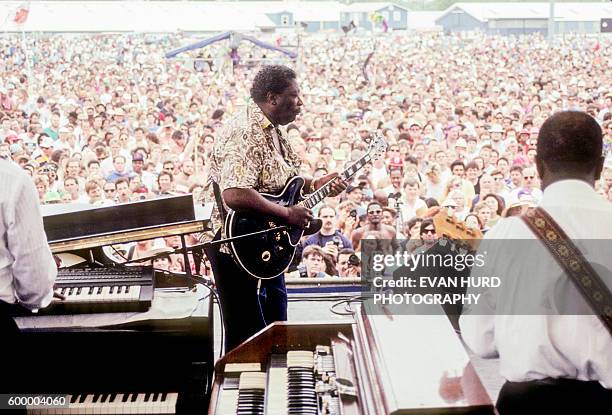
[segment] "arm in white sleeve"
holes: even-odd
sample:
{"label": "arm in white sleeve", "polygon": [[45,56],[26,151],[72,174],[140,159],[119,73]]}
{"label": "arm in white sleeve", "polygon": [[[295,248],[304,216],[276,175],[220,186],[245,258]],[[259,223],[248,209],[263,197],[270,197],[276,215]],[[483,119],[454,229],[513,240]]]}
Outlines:
{"label": "arm in white sleeve", "polygon": [[15,196],[14,211],[8,212],[7,235],[7,242],[8,248],[14,260],[11,267],[12,271],[15,294],[21,304],[31,309],[46,307],[51,302],[53,295],[53,287],[57,273],[57,268],[49,248],[44,230],[41,213],[34,185],[30,180],[26,180],[17,187]]}
{"label": "arm in white sleeve", "polygon": [[[484,358],[497,357],[497,349],[495,339],[495,329],[496,297],[497,293],[495,289],[477,288],[468,288],[467,294],[481,294],[477,304],[465,307],[459,321],[462,338],[469,348],[477,355]],[[485,257],[484,265],[481,267],[473,266],[470,276],[475,279],[487,276],[491,276],[491,265],[496,262],[492,254],[493,248],[485,238],[478,249],[478,254],[488,253]]]}

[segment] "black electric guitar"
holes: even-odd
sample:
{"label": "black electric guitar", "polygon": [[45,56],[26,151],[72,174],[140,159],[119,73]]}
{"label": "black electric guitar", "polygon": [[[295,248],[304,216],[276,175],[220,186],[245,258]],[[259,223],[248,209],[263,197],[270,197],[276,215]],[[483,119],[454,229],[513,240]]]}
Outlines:
{"label": "black electric guitar", "polygon": [[[290,264],[295,253],[296,247],[303,235],[315,234],[321,227],[321,221],[317,219],[304,229],[282,223],[279,218],[272,216],[267,217],[230,210],[225,221],[225,230],[227,237],[231,238],[249,234],[250,236],[235,240],[229,243],[230,249],[238,265],[255,278],[262,279],[269,279],[280,275]],[[304,196],[303,191],[305,180],[298,175],[289,180],[279,195],[262,194],[266,199],[283,206],[292,206],[300,203],[310,210],[330,194],[332,184],[328,183],[310,195]],[[366,164],[383,156],[387,146],[383,136],[378,134],[372,138],[366,154],[345,170],[339,176],[344,182],[349,179]]]}

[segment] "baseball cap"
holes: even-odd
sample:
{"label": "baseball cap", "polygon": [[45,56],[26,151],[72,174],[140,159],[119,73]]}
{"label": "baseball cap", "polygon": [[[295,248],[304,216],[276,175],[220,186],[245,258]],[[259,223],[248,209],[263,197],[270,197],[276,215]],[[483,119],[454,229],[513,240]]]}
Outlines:
{"label": "baseball cap", "polygon": [[467,143],[465,139],[461,138],[457,139],[457,140],[455,144],[455,147],[460,147],[467,148]]}
{"label": "baseball cap", "polygon": [[132,157],[132,161],[144,161],[144,157],[143,156],[140,152],[135,152]]}
{"label": "baseball cap", "polygon": [[346,189],[346,193],[349,194],[353,192],[353,191],[357,189],[362,189],[358,186],[356,186],[348,185]]}
{"label": "baseball cap", "polygon": [[12,143],[9,148],[10,150],[11,155],[13,155],[19,152],[23,151],[23,147],[20,144],[16,143]]}
{"label": "baseball cap", "polygon": [[400,157],[392,157],[389,162],[389,167],[393,168],[402,167],[403,167],[404,163],[404,160]]}
{"label": "baseball cap", "polygon": [[56,202],[60,202],[62,199],[60,193],[56,191],[48,191],[45,196],[43,200],[47,203]]}
{"label": "baseball cap", "polygon": [[495,124],[490,127],[489,132],[494,133],[502,133],[504,132],[503,128],[499,125],[497,124]]}
{"label": "baseball cap", "polygon": [[54,145],[54,143],[53,139],[49,137],[45,137],[42,141],[40,145],[41,148],[52,148]]}
{"label": "baseball cap", "polygon": [[19,139],[17,134],[11,131],[6,137],[5,140],[7,142],[17,141]]}

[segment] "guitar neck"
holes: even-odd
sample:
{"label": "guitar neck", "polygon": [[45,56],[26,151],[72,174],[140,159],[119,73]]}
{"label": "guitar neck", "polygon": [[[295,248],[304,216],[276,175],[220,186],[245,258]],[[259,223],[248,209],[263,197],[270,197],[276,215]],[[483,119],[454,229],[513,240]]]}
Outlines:
{"label": "guitar neck", "polygon": [[[306,208],[311,209],[319,203],[329,195],[331,191],[332,184],[333,183],[329,182],[323,186],[313,193],[307,198],[303,202],[303,204]],[[365,165],[371,161],[371,157],[370,153],[366,153],[363,157],[358,160],[342,172],[339,176],[343,181],[346,181],[352,177],[358,171]]]}

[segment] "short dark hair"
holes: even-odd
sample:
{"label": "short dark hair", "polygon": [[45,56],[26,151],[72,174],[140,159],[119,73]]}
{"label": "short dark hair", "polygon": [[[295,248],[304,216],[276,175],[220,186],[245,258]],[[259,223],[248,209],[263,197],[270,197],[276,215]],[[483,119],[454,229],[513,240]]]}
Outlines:
{"label": "short dark hair", "polygon": [[601,128],[595,119],[586,113],[578,111],[561,111],[548,118],[540,128],[537,143],[537,158],[542,162],[553,172],[568,171],[585,174],[593,172],[597,167],[601,160],[603,144]]}
{"label": "short dark hair", "polygon": [[521,174],[523,170],[523,168],[522,166],[518,164],[511,165],[510,172],[519,171]]}
{"label": "short dark hair", "polygon": [[406,226],[407,226],[409,230],[411,228],[414,227],[418,222],[420,226],[420,224],[423,220],[423,218],[417,217],[413,217],[408,221]]}
{"label": "short dark hair", "polygon": [[251,98],[258,103],[266,101],[268,93],[281,94],[284,90],[290,86],[292,80],[296,80],[296,74],[291,68],[280,65],[266,65],[261,68],[255,76],[250,92]]}
{"label": "short dark hair", "polygon": [[433,226],[435,230],[435,225],[433,219],[431,218],[426,218],[424,219],[423,219],[420,225],[420,229],[419,231],[421,235],[427,226]]}
{"label": "short dark hair", "polygon": [[460,160],[456,160],[451,163],[450,167],[451,173],[454,168],[454,167],[459,166],[463,167],[465,170],[465,164]]}
{"label": "short dark hair", "polygon": [[482,201],[485,201],[487,198],[492,197],[497,200],[498,207],[496,211],[497,215],[501,215],[505,208],[505,202],[503,198],[497,194],[489,193],[482,198]]}
{"label": "short dark hair", "polygon": [[472,161],[470,161],[465,165],[465,169],[466,171],[470,169],[477,169],[478,171],[478,166],[476,162]]}
{"label": "short dark hair", "polygon": [[76,185],[77,183],[78,185],[78,180],[74,177],[66,177],[64,180],[64,186],[66,185],[68,181],[74,181]]}
{"label": "short dark hair", "polygon": [[319,210],[319,217],[320,217],[323,210],[325,209],[332,210],[334,213],[336,217],[337,215],[336,209],[333,206],[329,205],[323,205]]}
{"label": "short dark hair", "polygon": [[439,206],[439,203],[435,198],[431,197],[429,198],[427,198],[424,200],[428,208]]}
{"label": "short dark hair", "polygon": [[129,188],[130,181],[129,179],[125,177],[120,177],[122,178],[117,179],[114,183],[117,188],[120,183],[124,183],[128,185]]}
{"label": "short dark hair", "polygon": [[307,259],[309,256],[314,255],[318,255],[325,259],[326,255],[326,254],[321,247],[315,244],[312,244],[305,247],[302,253],[302,259]]}
{"label": "short dark hair", "polygon": [[175,181],[174,180],[173,176],[171,173],[164,171],[162,171],[158,176],[157,180],[158,184],[160,183],[160,179],[164,176],[168,176],[171,182]]}

